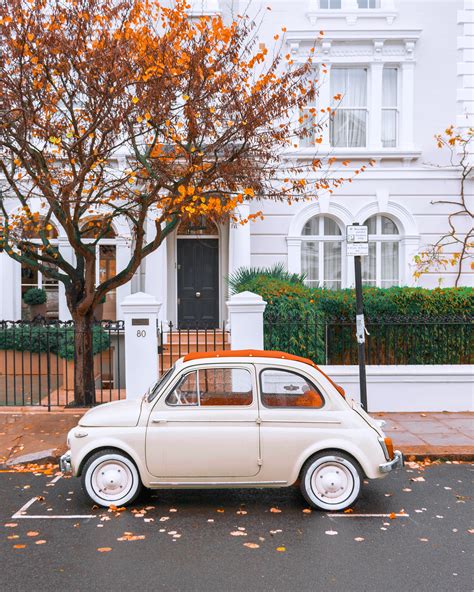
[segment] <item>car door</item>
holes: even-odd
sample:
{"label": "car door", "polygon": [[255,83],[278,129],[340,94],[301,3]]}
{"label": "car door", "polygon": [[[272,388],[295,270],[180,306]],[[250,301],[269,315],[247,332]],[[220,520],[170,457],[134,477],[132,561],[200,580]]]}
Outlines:
{"label": "car door", "polygon": [[156,477],[217,479],[234,477],[245,478],[255,476],[259,471],[260,465],[258,411],[255,372],[252,365],[227,365],[194,367],[184,370],[166,394],[157,402],[149,416],[146,437],[146,461],[149,472]]}
{"label": "car door", "polygon": [[265,480],[280,479],[288,479],[293,473],[299,459],[306,449],[310,447],[319,440],[328,439],[341,424],[340,417],[331,408],[331,404],[322,386],[314,377],[298,368],[270,367],[261,365],[257,367],[260,397],[262,476]]}

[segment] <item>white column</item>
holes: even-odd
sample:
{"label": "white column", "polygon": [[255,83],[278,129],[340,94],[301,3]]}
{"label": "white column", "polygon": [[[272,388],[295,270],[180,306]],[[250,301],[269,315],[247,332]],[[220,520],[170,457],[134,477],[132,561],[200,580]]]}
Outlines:
{"label": "white column", "polygon": [[382,147],[381,137],[382,127],[382,91],[383,69],[383,63],[377,62],[371,64],[370,73],[369,118],[368,126],[369,130],[368,145],[369,149],[377,150]]}
{"label": "white column", "polygon": [[302,241],[300,237],[287,237],[288,255],[288,272],[301,274],[301,251]]}
{"label": "white column", "polygon": [[[160,320],[165,321],[168,309],[167,302],[167,238],[153,253],[145,258],[145,283],[144,288],[146,293],[153,295],[162,305],[160,312]],[[154,222],[149,219],[147,230],[147,241],[149,242],[153,240],[156,234],[156,230]]]}
{"label": "white column", "polygon": [[[229,234],[229,276],[241,267],[250,267],[251,263],[251,247],[250,224],[249,222],[243,225],[230,223]],[[250,212],[250,207],[248,203],[241,203],[236,208],[236,213],[239,218],[247,219]]]}
{"label": "white column", "polygon": [[[118,238],[116,246],[116,269],[117,273],[123,270],[129,263],[131,255],[131,243],[130,239]],[[116,288],[116,311],[117,319],[122,319],[122,314],[121,303],[125,300],[127,296],[131,294],[131,283],[130,281]]]}
{"label": "white column", "polygon": [[7,253],[1,251],[0,256],[0,320],[16,320],[20,319],[21,313],[21,307],[18,311],[17,301],[16,303],[17,297],[16,280],[17,278],[16,267],[20,265],[14,261]]}
{"label": "white column", "polygon": [[141,397],[153,383],[157,381],[159,371],[158,356],[157,320],[161,304],[152,295],[139,292],[128,296],[121,304],[121,307],[125,323],[125,345],[126,399],[135,399]]}
{"label": "white column", "polygon": [[414,72],[415,66],[414,62],[404,62],[401,67],[402,81],[400,118],[401,116],[400,129],[400,144],[399,148],[403,150],[413,150],[413,136],[414,114]]}
{"label": "white column", "polygon": [[262,350],[264,346],[263,314],[267,304],[261,296],[247,291],[234,295],[227,302],[230,321],[231,345],[233,350],[249,349]]}
{"label": "white column", "polygon": [[[63,283],[59,282],[58,294],[59,302],[59,320],[63,321],[67,321],[72,319],[72,317],[67,304],[65,292],[65,287]],[[73,249],[70,244],[67,238],[65,237],[60,239],[59,238],[58,246],[60,253],[64,260],[73,265],[75,264],[75,257]]]}

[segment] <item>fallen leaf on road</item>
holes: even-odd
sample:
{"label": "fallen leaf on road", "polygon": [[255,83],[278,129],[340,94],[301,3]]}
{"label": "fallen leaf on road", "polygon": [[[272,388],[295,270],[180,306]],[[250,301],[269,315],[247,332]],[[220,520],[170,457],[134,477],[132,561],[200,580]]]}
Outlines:
{"label": "fallen leaf on road", "polygon": [[12,528],[17,526],[17,523],[6,523],[4,526],[8,528]]}
{"label": "fallen leaf on road", "polygon": [[344,511],[345,514],[353,513],[354,510],[350,508],[349,508],[345,510]]}
{"label": "fallen leaf on road", "polygon": [[306,508],[302,510],[303,513],[308,514],[312,513],[312,510],[308,508]]}
{"label": "fallen leaf on road", "polygon": [[286,551],[286,547],[282,546],[279,547],[278,548],[277,546],[276,551],[280,552],[284,552]]}
{"label": "fallen leaf on road", "polygon": [[30,531],[26,533],[28,537],[33,537],[38,536],[39,532],[35,531]]}
{"label": "fallen leaf on road", "polygon": [[161,523],[162,522],[169,520],[169,517],[165,516],[164,516],[159,519]]}
{"label": "fallen leaf on road", "polygon": [[39,540],[35,541],[36,546],[37,545],[41,545],[46,543],[48,541],[44,540]]}
{"label": "fallen leaf on road", "polygon": [[282,532],[281,528],[276,530],[271,530],[269,531],[271,535],[274,535]]}
{"label": "fallen leaf on road", "polygon": [[389,514],[389,518],[392,520],[396,519],[396,514],[393,512]]}
{"label": "fallen leaf on road", "polygon": [[122,537],[117,538],[118,541],[134,541],[141,540],[145,539],[145,535],[133,535],[132,533],[126,532],[125,532]]}
{"label": "fallen leaf on road", "polygon": [[239,530],[235,531],[230,532],[230,535],[233,536],[247,536],[247,533]]}
{"label": "fallen leaf on road", "polygon": [[97,551],[102,553],[105,552],[109,552],[113,549],[110,547],[99,547],[101,548],[97,548]]}
{"label": "fallen leaf on road", "polygon": [[7,539],[18,539],[19,537],[19,535],[11,535],[7,536]]}
{"label": "fallen leaf on road", "polygon": [[410,478],[410,481],[415,482],[425,482],[425,478],[421,476],[420,477],[412,478]]}
{"label": "fallen leaf on road", "polygon": [[177,509],[173,508],[171,508],[170,507],[169,512],[177,512]]}
{"label": "fallen leaf on road", "polygon": [[18,549],[22,549],[26,548],[26,545],[24,544],[17,544],[12,546],[14,547],[12,548]]}
{"label": "fallen leaf on road", "polygon": [[420,538],[418,539],[422,542],[428,542],[428,539],[426,538]]}
{"label": "fallen leaf on road", "polygon": [[243,510],[238,510],[236,513],[240,515],[246,515],[247,513],[247,511]]}
{"label": "fallen leaf on road", "polygon": [[405,492],[410,492],[413,490],[409,488],[403,488],[402,491]]}
{"label": "fallen leaf on road", "polygon": [[270,510],[270,512],[275,513],[281,513],[281,510],[277,508],[273,507]]}
{"label": "fallen leaf on road", "polygon": [[256,543],[252,543],[248,542],[242,545],[248,548],[255,549],[260,547],[260,545]]}
{"label": "fallen leaf on road", "polygon": [[223,513],[226,511],[223,509],[217,509],[217,512],[219,513]]}
{"label": "fallen leaf on road", "polygon": [[325,534],[333,536],[333,535],[337,535],[339,533],[336,531],[332,530],[328,530],[324,532],[326,533]]}
{"label": "fallen leaf on road", "polygon": [[467,532],[470,534],[474,534],[474,529],[469,529]]}
{"label": "fallen leaf on road", "polygon": [[355,537],[354,540],[358,542],[359,542],[366,540],[362,537]]}

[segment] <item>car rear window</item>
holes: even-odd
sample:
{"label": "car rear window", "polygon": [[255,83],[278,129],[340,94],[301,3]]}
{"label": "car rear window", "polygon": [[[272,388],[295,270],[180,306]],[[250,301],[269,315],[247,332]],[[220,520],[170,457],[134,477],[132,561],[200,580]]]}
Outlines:
{"label": "car rear window", "polygon": [[260,371],[260,382],[262,402],[264,406],[274,408],[314,408],[318,409],[324,407],[324,398],[318,388],[310,381],[305,377],[296,372],[280,369],[273,368]]}

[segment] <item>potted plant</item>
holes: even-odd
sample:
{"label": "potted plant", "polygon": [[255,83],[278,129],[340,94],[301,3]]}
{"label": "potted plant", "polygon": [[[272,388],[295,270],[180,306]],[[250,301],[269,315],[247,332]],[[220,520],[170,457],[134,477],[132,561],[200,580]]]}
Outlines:
{"label": "potted plant", "polygon": [[94,319],[97,321],[102,321],[103,319],[104,305],[106,301],[106,296],[103,296],[98,305],[95,307],[94,312]]}
{"label": "potted plant", "polygon": [[47,310],[47,294],[45,290],[38,288],[31,288],[25,292],[23,296],[23,300],[30,308],[30,312],[31,320],[34,320],[40,317],[46,318]]}

